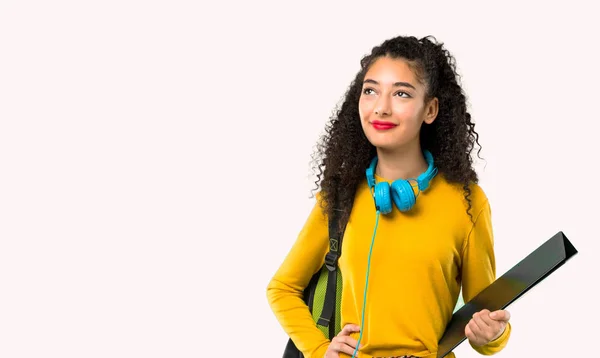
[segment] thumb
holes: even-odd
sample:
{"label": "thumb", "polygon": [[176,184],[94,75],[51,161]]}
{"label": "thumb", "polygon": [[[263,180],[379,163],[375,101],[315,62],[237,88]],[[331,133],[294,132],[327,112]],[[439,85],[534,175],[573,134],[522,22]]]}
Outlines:
{"label": "thumb", "polygon": [[490,318],[491,318],[497,321],[504,321],[506,322],[510,320],[510,314],[508,311],[504,310],[498,310],[491,313],[490,314]]}
{"label": "thumb", "polygon": [[346,336],[353,332],[358,332],[360,331],[360,327],[358,325],[354,324],[346,324],[343,328],[338,335],[339,336]]}

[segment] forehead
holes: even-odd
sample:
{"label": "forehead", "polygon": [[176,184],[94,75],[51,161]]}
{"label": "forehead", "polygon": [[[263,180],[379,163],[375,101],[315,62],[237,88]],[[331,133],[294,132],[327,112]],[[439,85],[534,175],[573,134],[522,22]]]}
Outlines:
{"label": "forehead", "polygon": [[373,79],[383,85],[391,85],[396,82],[407,82],[416,87],[420,85],[420,83],[414,71],[414,65],[410,64],[407,60],[399,58],[385,57],[377,58],[365,75],[365,79]]}

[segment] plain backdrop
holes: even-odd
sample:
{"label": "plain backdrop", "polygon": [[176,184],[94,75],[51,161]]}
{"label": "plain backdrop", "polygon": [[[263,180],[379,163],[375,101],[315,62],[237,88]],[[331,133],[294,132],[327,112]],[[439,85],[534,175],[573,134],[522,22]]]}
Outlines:
{"label": "plain backdrop", "polygon": [[[0,6],[0,357],[200,357],[217,356],[280,357],[287,339],[267,304],[266,286],[292,245],[313,204],[311,154],[326,123],[359,68],[359,59],[383,40],[397,35],[436,36],[455,56],[483,149],[476,167],[493,209],[498,277],[561,229],[581,253],[510,307],[514,332],[506,349],[498,357],[586,356],[594,353],[597,339],[598,230],[600,193],[597,182],[598,142],[599,23],[591,2],[426,2],[314,2],[74,1],[1,1]],[[455,351],[462,358],[478,356],[466,343]]]}

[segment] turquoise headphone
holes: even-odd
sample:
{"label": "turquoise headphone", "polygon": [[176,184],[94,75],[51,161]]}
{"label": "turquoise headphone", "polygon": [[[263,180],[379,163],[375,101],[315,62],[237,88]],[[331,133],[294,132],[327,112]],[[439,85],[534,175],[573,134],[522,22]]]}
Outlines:
{"label": "turquoise headphone", "polygon": [[374,196],[376,208],[383,214],[389,214],[392,210],[392,200],[400,211],[404,212],[410,210],[414,205],[416,201],[416,197],[412,186],[409,181],[415,181],[420,192],[428,188],[431,181],[436,175],[438,171],[434,164],[433,156],[430,152],[425,150],[423,153],[428,166],[427,170],[416,178],[407,180],[401,179],[394,181],[391,185],[386,182],[376,183],[374,175],[375,170],[378,159],[377,157],[373,158],[370,165],[366,170],[366,175],[369,186]]}

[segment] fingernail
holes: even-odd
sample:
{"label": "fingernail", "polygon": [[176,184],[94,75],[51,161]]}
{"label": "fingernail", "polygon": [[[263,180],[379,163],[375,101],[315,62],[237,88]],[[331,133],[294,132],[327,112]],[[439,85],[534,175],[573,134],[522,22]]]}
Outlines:
{"label": "fingernail", "polygon": [[497,315],[497,313],[496,312],[492,312],[490,315],[491,318],[495,318]]}

